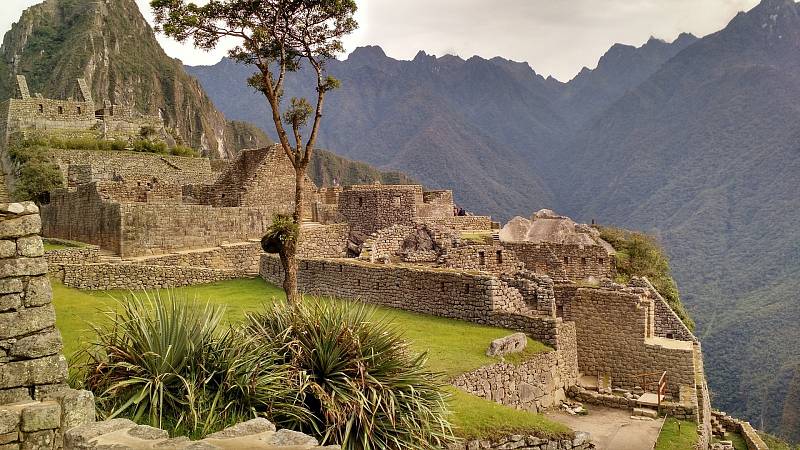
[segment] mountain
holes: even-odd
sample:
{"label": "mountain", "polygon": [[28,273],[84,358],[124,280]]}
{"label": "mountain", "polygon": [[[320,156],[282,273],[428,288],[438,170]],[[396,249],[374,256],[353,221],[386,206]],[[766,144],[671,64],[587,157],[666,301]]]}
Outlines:
{"label": "mountain", "polygon": [[16,74],[26,75],[31,91],[55,98],[75,96],[75,79],[81,77],[90,81],[93,97],[99,101],[109,100],[116,104],[127,105],[142,113],[162,116],[165,122],[183,141],[213,157],[230,157],[241,148],[262,145],[265,137],[261,131],[249,124],[228,122],[214,106],[199,83],[185,72],[180,61],[168,57],[156,41],[154,33],[141,14],[134,0],[47,0],[26,10],[5,36],[0,52],[0,99],[8,98],[13,92],[12,80]]}
{"label": "mountain", "polygon": [[[433,57],[421,52],[411,62],[388,58],[379,47],[359,48],[343,61],[331,61],[328,71],[343,81],[342,89],[331,94],[322,135],[325,147],[380,166],[398,168],[429,185],[454,188],[463,207],[504,218],[549,206],[577,218],[653,232],[668,249],[683,298],[699,327],[715,405],[766,429],[797,440],[799,339],[800,333],[800,211],[800,41],[800,6],[790,0],[765,0],[749,12],[737,14],[723,30],[699,39],[686,33],[670,43],[652,39],[640,47],[615,44],[593,69],[585,69],[566,84],[537,74],[529,65],[498,58]],[[229,116],[269,128],[264,101],[244,84],[250,70],[225,59],[215,66],[189,68]],[[287,86],[287,96],[308,93],[297,84]]]}
{"label": "mountain", "polygon": [[548,185],[571,213],[655,232],[670,250],[674,269],[686,303],[698,323],[716,406],[774,431],[797,434],[787,426],[797,420],[796,386],[793,403],[788,390],[800,358],[800,327],[800,227],[800,200],[797,189],[800,180],[800,6],[789,0],[765,0],[749,12],[737,15],[724,30],[704,38],[678,53],[636,88],[627,92],[556,155],[550,155]]}

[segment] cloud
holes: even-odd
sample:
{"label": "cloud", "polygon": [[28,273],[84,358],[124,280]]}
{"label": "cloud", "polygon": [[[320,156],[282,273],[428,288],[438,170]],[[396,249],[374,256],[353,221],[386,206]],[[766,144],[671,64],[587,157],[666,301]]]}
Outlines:
{"label": "cloud", "polygon": [[[487,58],[501,56],[518,61],[527,61],[539,73],[565,80],[575,75],[583,66],[594,67],[602,54],[615,43],[640,45],[652,36],[670,41],[683,31],[701,36],[721,29],[739,11],[751,9],[759,0],[435,0],[360,0],[357,19],[362,27],[344,41],[349,51],[360,45],[381,45],[389,56],[410,60],[420,49],[435,55],[455,53],[467,58],[475,54]],[[180,44],[163,36],[158,37],[168,54],[194,65],[213,64],[225,55],[225,49],[206,52],[195,49],[189,44]],[[0,0],[0,31],[5,32],[25,8],[42,0]],[[153,23],[148,0],[136,0],[146,18]]]}

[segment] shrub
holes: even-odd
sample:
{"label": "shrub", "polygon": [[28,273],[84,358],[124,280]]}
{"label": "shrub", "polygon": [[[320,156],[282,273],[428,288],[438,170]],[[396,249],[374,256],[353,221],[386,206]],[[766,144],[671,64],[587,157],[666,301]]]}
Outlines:
{"label": "shrub", "polygon": [[124,417],[177,433],[201,437],[241,421],[262,415],[279,422],[301,422],[307,420],[307,415],[294,398],[301,389],[301,375],[284,362],[283,352],[272,343],[258,342],[234,330],[217,331],[221,316],[221,309],[170,296],[166,298],[142,298],[132,295],[120,302],[119,312],[108,313],[107,326],[95,327],[97,342],[76,357],[79,362],[75,384],[82,385],[95,393],[100,414],[105,418]]}
{"label": "shrub", "polygon": [[177,145],[170,150],[170,154],[177,156],[192,157],[196,157],[200,156],[198,152],[190,147],[181,145]]}
{"label": "shrub", "polygon": [[63,176],[57,165],[50,160],[47,154],[46,148],[39,145],[31,145],[27,146],[18,141],[9,143],[9,155],[16,168],[16,182],[13,196],[17,201],[32,200],[38,203],[47,203],[49,192],[63,185]]}
{"label": "shrub", "polygon": [[630,231],[612,227],[600,227],[601,238],[610,243],[616,251],[615,260],[619,282],[628,282],[632,276],[647,277],[673,310],[690,330],[694,331],[695,325],[681,301],[676,283],[672,277],[668,258],[654,237],[643,233]]}
{"label": "shrub", "polygon": [[326,301],[310,301],[296,305],[274,304],[263,313],[247,315],[245,331],[267,345],[279,341],[286,362],[304,372],[308,378],[301,398],[304,407],[312,413],[311,420],[295,422],[292,427],[316,435],[326,444],[339,444],[346,450],[411,448],[416,449],[442,448],[452,440],[452,432],[447,418],[446,395],[443,390],[442,377],[425,369],[425,355],[415,356],[398,332],[384,319],[376,320],[371,310],[364,306]]}

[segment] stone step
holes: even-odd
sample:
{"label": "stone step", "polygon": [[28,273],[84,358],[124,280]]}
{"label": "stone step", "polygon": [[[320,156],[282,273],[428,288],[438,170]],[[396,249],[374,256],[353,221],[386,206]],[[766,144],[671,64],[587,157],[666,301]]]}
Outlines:
{"label": "stone step", "polygon": [[658,418],[658,411],[648,408],[633,408],[633,416],[650,418],[654,419]]}

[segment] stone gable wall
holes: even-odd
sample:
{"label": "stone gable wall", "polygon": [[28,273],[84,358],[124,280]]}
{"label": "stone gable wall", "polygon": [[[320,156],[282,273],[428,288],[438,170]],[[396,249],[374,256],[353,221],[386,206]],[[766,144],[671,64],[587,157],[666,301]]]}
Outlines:
{"label": "stone gable wall", "polygon": [[520,261],[524,262],[527,269],[533,271],[546,274],[555,279],[568,279],[574,281],[579,281],[591,277],[598,279],[606,278],[613,279],[616,273],[613,258],[603,247],[594,245],[588,246],[583,246],[575,244],[563,244],[520,242],[502,242],[503,246],[510,250],[514,251]]}
{"label": "stone gable wall", "polygon": [[676,348],[652,338],[653,300],[638,293],[622,290],[599,288],[579,288],[572,303],[565,306],[565,310],[575,323],[577,328],[579,370],[586,375],[610,375],[613,386],[629,389],[641,384],[640,374],[667,371],[668,375],[668,390],[678,399],[681,385],[695,386],[693,349]]}
{"label": "stone gable wall", "polygon": [[649,291],[650,297],[654,299],[655,309],[655,336],[685,341],[699,342],[698,340],[671,308],[666,301],[646,278],[642,278],[634,277],[629,284],[631,287],[643,287]]}

